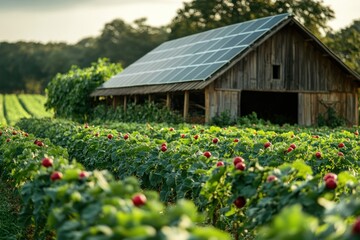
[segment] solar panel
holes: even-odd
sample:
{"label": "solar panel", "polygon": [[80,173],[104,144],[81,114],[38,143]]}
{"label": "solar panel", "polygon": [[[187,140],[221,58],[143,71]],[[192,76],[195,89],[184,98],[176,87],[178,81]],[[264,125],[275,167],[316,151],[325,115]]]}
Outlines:
{"label": "solar panel", "polygon": [[211,30],[174,40],[169,41],[162,44],[147,54],[102,85],[100,88],[112,88],[151,85],[170,83],[177,83],[189,81],[204,81],[209,78],[233,59],[245,51],[255,42],[273,28],[288,18],[290,14],[282,14],[231,25],[224,27]]}

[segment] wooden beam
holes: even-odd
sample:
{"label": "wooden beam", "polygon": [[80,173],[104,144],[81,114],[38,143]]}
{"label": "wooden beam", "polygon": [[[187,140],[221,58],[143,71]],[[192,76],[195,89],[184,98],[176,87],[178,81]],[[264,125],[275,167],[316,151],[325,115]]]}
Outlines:
{"label": "wooden beam", "polygon": [[209,87],[208,85],[205,89],[204,96],[205,94],[205,122],[206,124],[210,122],[210,98]]}
{"label": "wooden beam", "polygon": [[135,95],[134,98],[134,104],[136,105],[138,101],[138,95]]}
{"label": "wooden beam", "polygon": [[169,91],[167,94],[166,103],[166,107],[169,109],[171,109],[171,97]]}
{"label": "wooden beam", "polygon": [[125,94],[124,98],[124,102],[123,104],[124,110],[125,113],[127,109],[127,97]]}
{"label": "wooden beam", "polygon": [[186,122],[187,117],[188,119],[189,102],[189,91],[185,91],[184,94],[184,104],[183,117]]}
{"label": "wooden beam", "polygon": [[150,93],[148,96],[148,102],[152,102],[152,95]]}

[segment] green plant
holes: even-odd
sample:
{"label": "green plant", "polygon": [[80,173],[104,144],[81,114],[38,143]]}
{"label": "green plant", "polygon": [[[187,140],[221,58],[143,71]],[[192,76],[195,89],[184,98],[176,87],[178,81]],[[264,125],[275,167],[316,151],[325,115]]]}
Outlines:
{"label": "green plant", "polygon": [[92,66],[87,68],[81,69],[75,66],[67,73],[63,74],[57,74],[50,82],[47,87],[48,98],[45,105],[47,109],[53,109],[56,117],[61,117],[85,121],[91,113],[93,105],[93,101],[89,94],[112,76],[122,70],[121,65],[109,63],[107,59],[99,59],[98,62],[92,64]]}
{"label": "green plant", "polygon": [[326,113],[322,114],[319,114],[318,117],[317,122],[319,127],[327,126],[331,128],[334,128],[347,125],[345,119],[339,116],[338,115],[333,107],[328,107]]}

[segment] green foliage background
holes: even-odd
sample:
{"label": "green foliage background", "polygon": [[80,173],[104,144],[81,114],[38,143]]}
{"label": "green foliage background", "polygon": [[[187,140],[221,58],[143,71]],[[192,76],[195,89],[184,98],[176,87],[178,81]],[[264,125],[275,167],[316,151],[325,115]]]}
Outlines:
{"label": "green foliage background", "polygon": [[64,74],[58,74],[52,79],[47,88],[48,96],[47,102],[45,103],[46,109],[53,109],[56,117],[62,117],[77,120],[86,120],[92,110],[93,101],[90,96],[91,92],[115,74],[119,73],[122,69],[121,65],[112,63],[105,59],[100,59],[90,67],[82,69],[74,65],[69,72]]}

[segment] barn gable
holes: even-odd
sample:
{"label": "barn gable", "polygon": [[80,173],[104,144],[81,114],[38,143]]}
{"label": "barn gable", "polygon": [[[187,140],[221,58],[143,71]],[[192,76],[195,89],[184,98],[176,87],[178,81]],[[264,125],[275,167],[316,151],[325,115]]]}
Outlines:
{"label": "barn gable", "polygon": [[[179,108],[184,108],[184,119],[188,116],[189,105],[193,104],[201,107],[204,111],[204,118],[207,123],[215,116],[225,111],[229,111],[234,116],[241,116],[256,111],[261,112],[260,117],[268,118],[268,114],[278,117],[283,117],[285,122],[307,125],[316,124],[318,114],[324,114],[329,107],[334,108],[338,114],[346,119],[349,125],[358,123],[358,89],[360,85],[360,76],[350,69],[333,53],[289,14],[279,15],[228,26],[193,35],[164,43],[127,68],[121,73],[115,76],[92,93],[93,96],[123,96],[121,102],[126,108],[126,96],[135,96],[149,94],[162,94],[166,99],[167,106],[171,107],[171,98],[184,99]],[[114,104],[118,104],[120,98],[114,97]]]}

